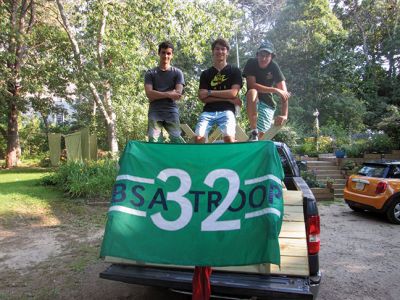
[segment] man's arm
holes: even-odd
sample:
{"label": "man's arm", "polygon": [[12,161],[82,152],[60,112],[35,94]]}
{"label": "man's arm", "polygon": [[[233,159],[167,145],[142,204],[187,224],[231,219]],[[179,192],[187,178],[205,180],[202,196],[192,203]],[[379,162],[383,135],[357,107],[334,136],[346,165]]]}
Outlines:
{"label": "man's arm", "polygon": [[213,102],[218,101],[222,101],[230,99],[236,98],[240,90],[240,86],[241,85],[235,84],[228,90],[213,90],[199,89],[199,99],[205,103]]}
{"label": "man's arm", "polygon": [[278,115],[275,119],[274,124],[277,125],[283,125],[286,120],[287,120],[288,116],[288,100],[290,96],[290,94],[291,93],[287,92],[287,89],[285,81],[281,81],[276,84],[277,88],[278,89],[286,93],[286,97],[284,97],[281,95],[280,94],[281,100],[281,115]]}
{"label": "man's arm", "polygon": [[183,85],[181,84],[176,84],[175,88],[174,90],[162,92],[154,90],[152,84],[145,84],[145,91],[146,95],[150,102],[161,99],[169,98],[173,100],[178,100],[181,98],[183,89]]}
{"label": "man's arm", "polygon": [[256,89],[258,92],[263,93],[274,93],[279,95],[282,101],[286,101],[290,98],[290,93],[287,91],[285,81],[282,81],[276,84],[276,87],[271,87],[262,85],[256,82],[256,77],[254,76],[247,76],[246,78],[249,89]]}

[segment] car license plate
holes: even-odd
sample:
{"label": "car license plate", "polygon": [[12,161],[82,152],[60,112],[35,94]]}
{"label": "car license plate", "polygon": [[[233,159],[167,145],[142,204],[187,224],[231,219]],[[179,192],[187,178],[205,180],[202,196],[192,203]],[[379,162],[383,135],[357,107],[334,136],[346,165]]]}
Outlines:
{"label": "car license plate", "polygon": [[361,182],[357,182],[355,188],[355,189],[359,190],[363,190],[365,185],[365,184]]}

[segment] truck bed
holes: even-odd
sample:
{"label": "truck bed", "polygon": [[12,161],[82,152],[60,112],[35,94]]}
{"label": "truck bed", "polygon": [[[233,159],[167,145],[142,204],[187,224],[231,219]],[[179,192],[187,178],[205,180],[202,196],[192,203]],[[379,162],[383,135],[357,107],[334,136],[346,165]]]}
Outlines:
{"label": "truck bed", "polygon": [[[284,208],[284,214],[281,232],[279,237],[279,241],[281,254],[281,267],[271,264],[262,264],[243,266],[221,267],[213,267],[214,270],[245,273],[252,274],[270,274],[296,276],[309,276],[309,267],[307,253],[307,246],[303,207],[303,195],[301,191],[283,190]],[[136,265],[154,267],[168,267],[176,269],[193,269],[193,267],[187,266],[165,265],[145,263],[132,260],[123,259],[115,257],[106,256],[105,261],[110,263],[128,265]]]}

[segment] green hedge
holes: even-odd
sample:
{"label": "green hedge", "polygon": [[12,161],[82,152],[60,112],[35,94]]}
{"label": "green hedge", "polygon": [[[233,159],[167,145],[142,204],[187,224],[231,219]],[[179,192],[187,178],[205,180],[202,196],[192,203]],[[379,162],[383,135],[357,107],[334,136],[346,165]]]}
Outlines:
{"label": "green hedge", "polygon": [[111,197],[112,188],[117,174],[117,160],[105,159],[104,160],[84,162],[68,162],[62,165],[52,174],[43,178],[42,180],[42,184],[47,185],[54,185],[61,189],[68,197],[75,198],[79,197],[91,199],[95,198],[108,199]]}

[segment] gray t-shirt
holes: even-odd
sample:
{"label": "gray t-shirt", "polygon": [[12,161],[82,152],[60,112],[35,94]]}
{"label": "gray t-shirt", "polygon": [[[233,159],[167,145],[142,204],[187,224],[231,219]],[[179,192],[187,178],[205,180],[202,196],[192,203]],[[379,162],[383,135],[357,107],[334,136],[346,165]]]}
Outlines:
{"label": "gray t-shirt", "polygon": [[[162,92],[174,90],[176,85],[176,84],[180,84],[185,85],[184,76],[181,70],[175,67],[171,67],[166,71],[161,70],[159,67],[157,67],[147,71],[145,75],[145,84],[151,84],[154,90]],[[160,99],[150,102],[149,112],[174,112],[178,113],[178,107],[175,101],[169,98]]]}

